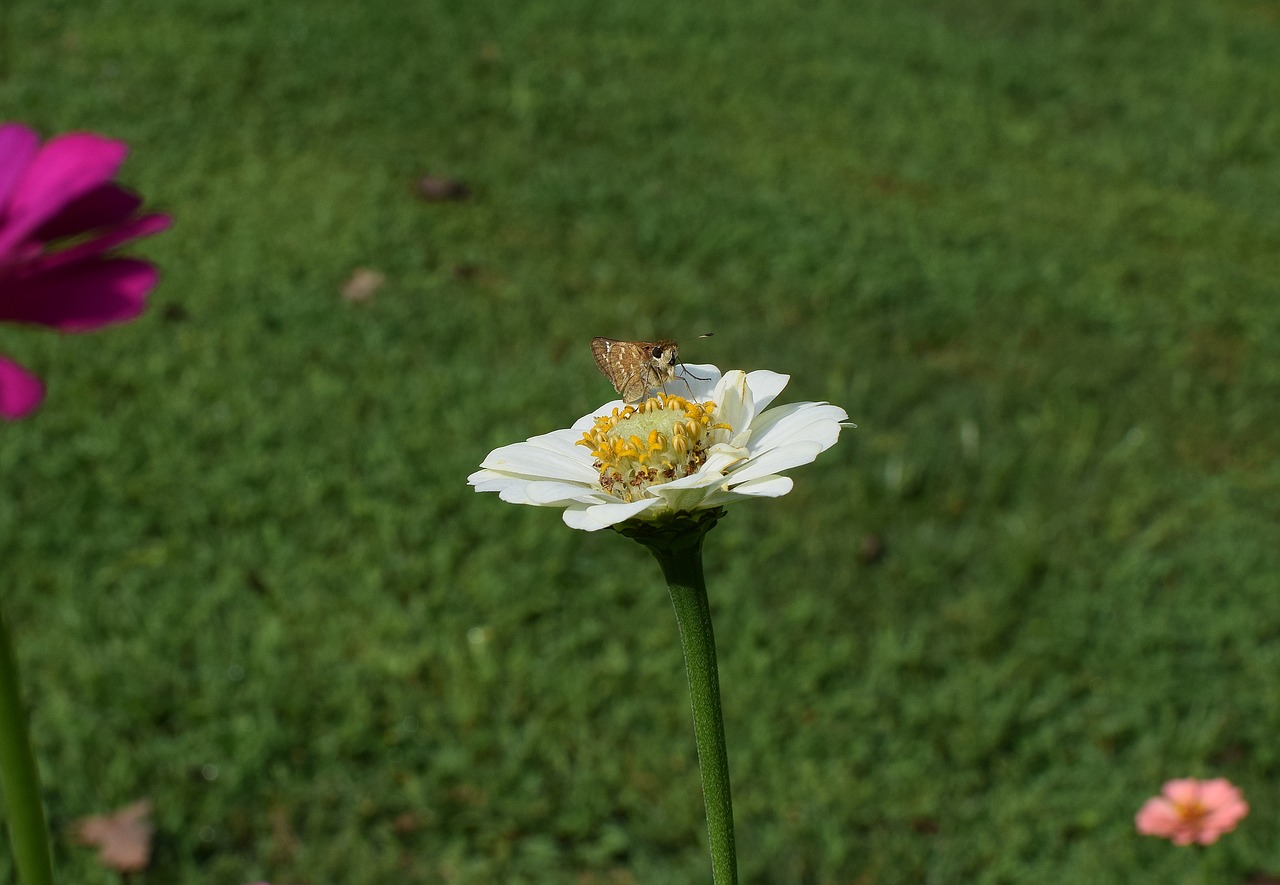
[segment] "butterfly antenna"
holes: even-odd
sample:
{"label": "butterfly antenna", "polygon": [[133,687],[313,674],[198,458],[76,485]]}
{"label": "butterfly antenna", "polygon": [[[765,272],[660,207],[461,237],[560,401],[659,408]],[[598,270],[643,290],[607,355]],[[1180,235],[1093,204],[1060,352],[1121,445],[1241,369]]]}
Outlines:
{"label": "butterfly antenna", "polygon": [[[696,396],[693,392],[688,380],[690,378],[701,381],[707,381],[711,379],[704,378],[689,371],[685,363],[682,360],[677,362],[682,370],[680,380],[684,383],[691,397],[696,401]],[[710,331],[686,340],[699,340],[705,338],[713,337],[714,333]]]}
{"label": "butterfly antenna", "polygon": [[[682,360],[680,364],[686,374],[696,380],[704,381],[711,380],[696,375],[689,371]],[[714,332],[708,332],[688,340],[699,340],[705,338],[709,338],[714,336]],[[686,387],[689,387],[687,380],[682,376],[682,379],[686,385]]]}

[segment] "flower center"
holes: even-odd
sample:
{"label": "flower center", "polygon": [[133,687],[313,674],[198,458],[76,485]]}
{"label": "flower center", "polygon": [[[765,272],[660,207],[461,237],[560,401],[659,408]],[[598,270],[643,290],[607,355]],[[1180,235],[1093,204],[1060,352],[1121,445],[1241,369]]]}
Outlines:
{"label": "flower center", "polygon": [[593,466],[599,471],[601,488],[624,501],[629,502],[643,498],[648,487],[692,475],[706,460],[713,430],[729,430],[728,425],[713,422],[716,406],[714,402],[697,403],[679,396],[657,393],[641,403],[614,410],[610,415],[597,417],[594,425],[577,444],[587,447],[596,459]]}
{"label": "flower center", "polygon": [[1208,809],[1197,799],[1189,802],[1181,803],[1174,803],[1175,810],[1180,820],[1184,823],[1195,823],[1208,814]]}

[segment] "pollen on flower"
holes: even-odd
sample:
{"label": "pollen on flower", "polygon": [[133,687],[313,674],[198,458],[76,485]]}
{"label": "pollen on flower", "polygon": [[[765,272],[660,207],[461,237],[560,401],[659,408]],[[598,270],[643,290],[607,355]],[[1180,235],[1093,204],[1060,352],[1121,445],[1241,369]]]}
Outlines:
{"label": "pollen on flower", "polygon": [[679,396],[658,393],[639,404],[614,409],[611,414],[597,417],[594,426],[576,443],[589,449],[594,457],[601,488],[622,500],[630,502],[643,497],[650,486],[691,475],[705,462],[716,431],[731,430],[727,424],[715,422],[716,403],[691,401]]}

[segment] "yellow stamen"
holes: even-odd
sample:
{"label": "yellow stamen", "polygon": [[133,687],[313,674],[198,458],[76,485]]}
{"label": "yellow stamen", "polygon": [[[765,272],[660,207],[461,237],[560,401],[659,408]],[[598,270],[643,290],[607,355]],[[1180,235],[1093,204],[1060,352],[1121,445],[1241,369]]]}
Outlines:
{"label": "yellow stamen", "polygon": [[649,486],[691,475],[705,462],[709,448],[720,439],[722,431],[732,431],[726,423],[713,423],[717,404],[711,402],[702,403],[659,392],[638,404],[613,409],[611,414],[599,417],[578,443],[592,452],[602,489],[628,502],[646,496]]}

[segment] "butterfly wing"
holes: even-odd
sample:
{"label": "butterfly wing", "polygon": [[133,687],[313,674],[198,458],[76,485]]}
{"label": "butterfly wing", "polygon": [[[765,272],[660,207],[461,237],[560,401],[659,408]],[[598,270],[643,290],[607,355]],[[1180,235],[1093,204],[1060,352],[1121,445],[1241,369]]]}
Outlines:
{"label": "butterfly wing", "polygon": [[615,382],[615,386],[625,402],[633,404],[641,401],[652,385],[646,377],[647,373],[641,368],[625,379],[621,383]]}
{"label": "butterfly wing", "polygon": [[[629,402],[637,401],[643,396],[645,383],[642,370],[644,365],[644,348],[642,343],[598,337],[592,339],[592,351],[598,367],[611,382],[618,393],[623,395],[625,400]],[[637,392],[638,385],[641,389]]]}
{"label": "butterfly wing", "polygon": [[612,381],[613,375],[610,364],[610,353],[614,346],[624,343],[617,340],[603,337],[594,337],[591,342],[591,350],[596,363],[601,372]]}
{"label": "butterfly wing", "polygon": [[675,341],[664,339],[656,342],[640,341],[626,341],[596,336],[591,343],[593,356],[600,369],[627,403],[639,403],[650,389],[661,390],[665,382],[675,379],[675,367],[678,363],[678,349]]}

